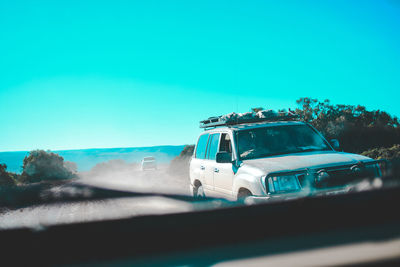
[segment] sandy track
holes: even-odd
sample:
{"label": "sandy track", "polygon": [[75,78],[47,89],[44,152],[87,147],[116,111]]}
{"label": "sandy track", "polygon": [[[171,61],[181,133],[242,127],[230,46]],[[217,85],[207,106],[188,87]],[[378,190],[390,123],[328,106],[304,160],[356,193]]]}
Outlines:
{"label": "sandy track", "polygon": [[184,177],[177,175],[172,175],[168,173],[166,168],[163,168],[155,170],[150,170],[142,171],[137,168],[131,168],[133,169],[114,171],[104,172],[100,174],[98,173],[84,173],[80,175],[81,177],[80,182],[86,184],[111,189],[127,190],[137,192],[150,192],[159,193],[190,195],[189,186],[190,182],[188,177]]}
{"label": "sandy track", "polygon": [[[26,227],[39,229],[48,225],[61,224],[65,224],[77,222],[94,221],[144,215],[157,214],[161,214],[173,212],[184,212],[193,210],[192,204],[182,201],[161,197],[148,196],[150,197],[142,197],[111,199],[58,204],[40,205],[3,212],[0,216],[0,229]],[[157,170],[141,171],[137,169],[108,172],[100,175],[95,175],[91,173],[82,174],[80,179],[76,182],[103,188],[141,192],[147,192],[189,195],[189,179],[185,179],[180,177],[169,175],[165,169]],[[54,190],[63,190],[62,186]]]}

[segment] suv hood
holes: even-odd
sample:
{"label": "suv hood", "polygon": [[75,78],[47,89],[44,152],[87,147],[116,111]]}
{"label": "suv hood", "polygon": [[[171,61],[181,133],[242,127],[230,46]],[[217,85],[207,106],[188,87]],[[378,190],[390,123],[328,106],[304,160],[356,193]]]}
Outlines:
{"label": "suv hood", "polygon": [[329,151],[316,151],[314,152],[308,152],[285,155],[275,156],[257,159],[245,160],[242,162],[246,165],[251,167],[256,168],[266,173],[285,171],[291,171],[308,168],[312,169],[317,168],[336,166],[345,165],[355,164],[361,161],[369,161],[373,159],[367,157],[355,154],[341,152]]}

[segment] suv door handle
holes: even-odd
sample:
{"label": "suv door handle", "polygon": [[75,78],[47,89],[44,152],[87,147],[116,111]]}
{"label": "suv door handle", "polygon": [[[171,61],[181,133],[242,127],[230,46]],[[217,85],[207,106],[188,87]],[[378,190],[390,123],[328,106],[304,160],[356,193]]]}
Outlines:
{"label": "suv door handle", "polygon": [[202,170],[205,170],[205,167],[204,166],[200,166],[201,171]]}
{"label": "suv door handle", "polygon": [[214,172],[218,173],[219,171],[219,169],[218,168],[214,168]]}

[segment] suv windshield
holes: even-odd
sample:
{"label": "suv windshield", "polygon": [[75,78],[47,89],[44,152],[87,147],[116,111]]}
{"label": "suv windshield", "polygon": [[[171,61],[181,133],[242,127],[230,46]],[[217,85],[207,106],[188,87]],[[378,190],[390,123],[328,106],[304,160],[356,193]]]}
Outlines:
{"label": "suv windshield", "polygon": [[246,130],[240,130],[238,133],[238,147],[240,158],[241,160],[266,157],[276,155],[313,151],[331,150],[331,149],[324,139],[311,128],[307,125],[285,125],[283,126],[278,126],[258,128]]}

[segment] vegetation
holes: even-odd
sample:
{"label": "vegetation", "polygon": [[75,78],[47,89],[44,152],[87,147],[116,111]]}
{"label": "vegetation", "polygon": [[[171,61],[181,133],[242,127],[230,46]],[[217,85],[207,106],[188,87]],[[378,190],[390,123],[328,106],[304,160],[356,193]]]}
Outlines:
{"label": "vegetation", "polygon": [[44,181],[51,181],[62,180],[76,177],[76,170],[73,169],[74,164],[64,162],[64,158],[56,154],[51,152],[47,152],[43,150],[34,150],[29,153],[29,155],[24,158],[23,163],[23,172],[19,178],[20,182],[24,183],[28,183]]}
{"label": "vegetation", "polygon": [[400,158],[400,144],[396,144],[389,148],[377,148],[371,149],[362,153],[362,155],[363,155],[376,159],[391,159]]}
{"label": "vegetation", "polygon": [[6,171],[7,167],[7,165],[5,164],[0,164],[0,186],[12,186],[16,184],[16,179],[15,181],[16,174],[12,173]]}
{"label": "vegetation", "polygon": [[186,145],[178,156],[174,158],[171,162],[169,167],[168,172],[172,174],[182,176],[189,177],[189,163],[194,151],[194,145]]}
{"label": "vegetation", "polygon": [[398,178],[400,177],[400,144],[396,144],[389,148],[377,148],[371,149],[362,153],[363,155],[376,159],[381,159],[388,160],[384,166],[384,169],[388,169],[390,174]]}
{"label": "vegetation", "polygon": [[331,105],[329,100],[325,100],[321,102],[316,99],[306,98],[301,98],[295,102],[300,106],[295,111],[303,120],[309,123],[324,134],[325,137],[329,140],[334,138],[339,140],[342,149],[347,152],[361,153],[361,152],[379,147],[388,148],[400,143],[400,127],[399,120],[395,117],[390,116],[388,113],[379,110],[375,111],[367,111],[365,107],[361,106],[343,105]]}

